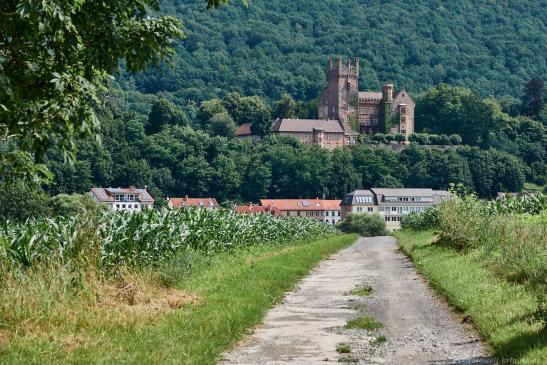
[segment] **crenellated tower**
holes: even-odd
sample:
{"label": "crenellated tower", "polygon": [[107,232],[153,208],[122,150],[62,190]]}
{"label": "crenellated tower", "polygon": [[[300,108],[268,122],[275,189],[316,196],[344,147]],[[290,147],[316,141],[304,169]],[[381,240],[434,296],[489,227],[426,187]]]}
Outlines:
{"label": "crenellated tower", "polygon": [[339,55],[333,62],[332,58],[328,60],[328,84],[321,94],[319,102],[319,118],[324,119],[335,119],[340,121],[347,122],[350,116],[355,115],[356,111],[355,108],[358,102],[358,96],[359,58],[352,60],[344,61]]}

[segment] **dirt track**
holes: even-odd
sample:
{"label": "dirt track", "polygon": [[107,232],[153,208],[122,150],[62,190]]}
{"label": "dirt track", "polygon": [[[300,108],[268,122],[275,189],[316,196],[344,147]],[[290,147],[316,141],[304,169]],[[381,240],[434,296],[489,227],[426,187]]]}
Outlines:
{"label": "dirt track", "polygon": [[[295,291],[287,294],[283,302],[269,311],[263,323],[244,341],[231,352],[224,355],[220,364],[337,364],[341,361],[363,364],[494,364],[492,360],[485,357],[485,350],[471,329],[461,324],[461,320],[451,313],[445,304],[435,296],[417,273],[409,259],[397,249],[395,239],[391,237],[361,238],[357,243],[321,263],[308,277],[301,281]],[[383,329],[372,331],[342,328],[349,319],[364,315],[373,317],[384,325]],[[365,285],[371,286],[374,291],[370,297],[360,297],[349,294],[353,289]],[[345,343],[352,349],[350,354],[340,354],[335,350],[340,343]],[[377,338],[384,335],[387,342],[378,343]]]}

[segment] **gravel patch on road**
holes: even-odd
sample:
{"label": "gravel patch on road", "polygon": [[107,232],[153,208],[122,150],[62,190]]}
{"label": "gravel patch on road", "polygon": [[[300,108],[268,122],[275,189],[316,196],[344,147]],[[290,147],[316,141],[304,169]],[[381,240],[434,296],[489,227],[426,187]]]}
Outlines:
{"label": "gravel patch on road", "polygon": [[[495,364],[493,360],[486,357],[486,352],[471,327],[463,324],[431,290],[418,274],[409,259],[398,250],[395,239],[391,237],[362,238],[355,244],[324,261],[307,277],[300,282],[295,290],[287,294],[282,302],[268,312],[263,323],[247,338],[221,359],[220,364],[338,364],[342,362],[358,364],[460,364]],[[375,330],[349,329],[343,328],[347,321],[365,315],[373,318],[385,327]],[[352,295],[351,290],[368,285],[373,288],[372,295],[363,297]],[[346,344],[351,349],[351,353],[340,353],[336,351],[338,344]]]}

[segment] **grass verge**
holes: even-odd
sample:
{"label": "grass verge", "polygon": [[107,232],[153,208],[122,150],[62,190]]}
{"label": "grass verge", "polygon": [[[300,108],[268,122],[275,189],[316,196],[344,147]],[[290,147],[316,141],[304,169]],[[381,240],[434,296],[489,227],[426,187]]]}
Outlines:
{"label": "grass verge", "polygon": [[458,310],[470,316],[481,335],[489,341],[494,356],[504,363],[535,364],[547,364],[547,332],[536,319],[538,307],[537,297],[532,288],[519,284],[510,283],[495,275],[489,266],[481,264],[480,255],[474,250],[463,252],[434,243],[434,234],[430,231],[419,232],[403,230],[396,233],[400,246],[412,259],[420,271],[435,289],[445,297]]}
{"label": "grass verge", "polygon": [[[81,295],[76,299],[71,298],[72,294],[52,289],[69,287],[70,283],[56,284],[62,278],[53,270],[47,274],[36,272],[34,277],[19,282],[19,291],[13,290],[11,285],[0,286],[2,301],[0,315],[0,363],[100,363],[104,364],[145,363],[214,364],[223,351],[233,345],[262,320],[266,311],[279,301],[285,292],[290,289],[320,261],[356,241],[357,235],[342,235],[326,239],[278,247],[272,246],[257,246],[207,258],[198,255],[191,260],[193,265],[188,271],[187,257],[175,258],[157,275],[144,272],[126,274],[119,284],[111,289],[117,300],[115,305],[95,296],[103,290],[94,290],[92,295]],[[96,280],[85,280],[99,287],[108,286]],[[10,314],[18,307],[22,307],[21,313]],[[165,289],[165,282],[172,286]],[[84,288],[83,293],[91,292]]]}

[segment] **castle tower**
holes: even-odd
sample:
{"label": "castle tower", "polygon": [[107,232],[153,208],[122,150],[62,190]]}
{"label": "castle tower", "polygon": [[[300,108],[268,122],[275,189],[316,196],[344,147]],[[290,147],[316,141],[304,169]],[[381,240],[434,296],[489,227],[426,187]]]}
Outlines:
{"label": "castle tower", "polygon": [[356,105],[358,102],[358,87],[359,65],[358,57],[351,61],[344,62],[339,55],[334,62],[329,58],[328,65],[328,82],[327,86],[322,93],[319,102],[319,118],[324,119],[335,119],[340,121],[347,122],[350,116],[356,113]]}

